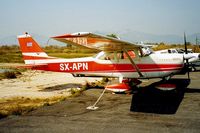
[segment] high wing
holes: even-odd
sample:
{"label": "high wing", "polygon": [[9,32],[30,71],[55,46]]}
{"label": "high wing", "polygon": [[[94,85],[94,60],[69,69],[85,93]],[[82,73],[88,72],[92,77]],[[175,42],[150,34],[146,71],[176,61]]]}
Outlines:
{"label": "high wing", "polygon": [[121,51],[125,49],[127,50],[136,49],[137,49],[142,46],[140,45],[139,45],[125,41],[124,41],[117,39],[105,36],[92,33],[88,32],[79,32],[71,34],[66,34],[58,36],[50,37],[58,41],[73,45],[82,47],[92,49],[96,49],[102,51]]}
{"label": "high wing", "polygon": [[67,34],[59,36],[51,37],[54,39],[58,41],[60,41],[69,44],[83,47],[92,49],[96,49],[102,51],[124,51],[127,56],[129,59],[131,63],[138,73],[140,77],[144,77],[142,73],[140,71],[138,67],[128,53],[128,50],[135,50],[140,49],[141,45],[139,45],[128,42],[113,38],[105,36],[92,33],[88,32],[77,32],[79,33]]}

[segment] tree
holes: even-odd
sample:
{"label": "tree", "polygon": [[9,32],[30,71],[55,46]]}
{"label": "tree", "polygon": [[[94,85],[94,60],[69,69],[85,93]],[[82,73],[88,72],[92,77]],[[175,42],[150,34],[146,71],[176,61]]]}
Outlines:
{"label": "tree", "polygon": [[119,39],[117,35],[115,34],[109,34],[105,36],[107,36],[113,38]]}

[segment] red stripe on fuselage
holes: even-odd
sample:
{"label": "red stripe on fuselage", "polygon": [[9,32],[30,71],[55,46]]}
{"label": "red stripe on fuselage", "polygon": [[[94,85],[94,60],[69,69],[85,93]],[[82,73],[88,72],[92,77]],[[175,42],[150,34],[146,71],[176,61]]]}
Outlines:
{"label": "red stripe on fuselage", "polygon": [[[59,72],[66,72],[70,73],[79,72],[89,72],[107,73],[114,72],[112,73],[123,72],[136,72],[136,71],[132,64],[101,64],[91,61],[93,62],[72,62],[54,63],[50,63],[49,62],[48,67],[40,68],[40,70],[54,71]],[[184,66],[181,64],[137,64],[137,65],[141,72],[150,72],[163,71],[167,71],[178,70]]]}

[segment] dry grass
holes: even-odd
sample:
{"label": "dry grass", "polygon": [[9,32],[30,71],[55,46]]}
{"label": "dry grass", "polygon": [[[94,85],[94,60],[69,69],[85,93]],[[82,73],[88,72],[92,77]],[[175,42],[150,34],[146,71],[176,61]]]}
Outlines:
{"label": "dry grass", "polygon": [[82,90],[85,90],[93,88],[99,88],[103,89],[107,83],[108,81],[109,83],[110,79],[105,77],[100,81],[90,82],[85,81],[87,82],[82,86]]}
{"label": "dry grass", "polygon": [[0,118],[2,118],[11,115],[21,115],[34,110],[38,108],[39,107],[45,106],[49,106],[58,102],[63,101],[70,96],[53,96],[55,97],[47,98],[31,98],[17,97],[10,99],[5,100],[1,100],[0,105]]}
{"label": "dry grass", "polygon": [[[87,49],[83,49],[74,47],[69,47],[63,46],[65,47],[53,46],[45,46],[47,47],[43,47],[43,49],[49,56],[53,56],[63,58],[75,58],[88,56],[92,56],[92,55],[96,54],[97,51],[93,50],[93,51]],[[5,45],[6,46],[0,46],[0,62],[5,63],[23,63],[22,55],[20,49],[18,45],[13,45],[9,46]]]}
{"label": "dry grass", "polygon": [[25,72],[27,69],[20,68],[20,69],[12,67],[6,66],[2,67],[1,65],[0,69],[3,70],[4,70],[4,72],[0,72],[0,80],[3,79],[13,79],[18,77],[22,75],[22,72]]}
{"label": "dry grass", "polygon": [[[22,115],[34,110],[40,107],[45,106],[50,106],[58,102],[66,100],[67,98],[79,96],[83,91],[90,88],[103,87],[104,81],[97,81],[95,82],[90,82],[92,83],[87,82],[81,87],[83,88],[73,88],[69,89],[69,93],[57,96],[46,98],[33,98],[17,97],[6,99],[0,99],[0,118],[6,117],[10,115]],[[55,87],[57,88],[56,85]]]}
{"label": "dry grass", "polygon": [[[152,49],[156,51],[159,50],[167,49],[174,48],[183,48],[184,50],[185,46],[182,44],[172,44],[168,45],[164,43],[159,43],[161,44],[157,44],[157,46]],[[189,49],[193,49],[191,50],[195,53],[200,53],[200,49],[199,45],[197,45],[187,44],[187,48]]]}
{"label": "dry grass", "polygon": [[50,106],[61,101],[63,101],[67,99],[67,98],[79,96],[84,90],[83,89],[71,88],[69,91],[70,93],[65,94],[57,96],[46,98],[33,98],[17,97],[6,99],[0,99],[0,118],[6,117],[10,115],[22,115],[34,110],[40,107],[45,106]]}
{"label": "dry grass", "polygon": [[[98,51],[95,50],[85,49],[74,47],[69,47],[63,46],[65,47],[53,46],[54,45],[50,46],[43,47],[43,49],[49,56],[53,56],[63,58],[75,58],[91,56],[97,53]],[[10,46],[0,46],[0,62],[9,63],[23,63],[22,55],[20,49],[18,45],[14,45]],[[172,44],[168,45],[164,43],[159,43],[161,44],[155,44],[158,46],[154,48],[154,50],[158,50],[172,48],[183,48],[184,46],[185,45],[177,44]],[[200,50],[199,46],[194,45],[190,44],[188,44],[188,48],[192,49],[194,53],[195,52],[200,52]]]}
{"label": "dry grass", "polygon": [[21,72],[17,71],[6,71],[2,73],[0,73],[0,80],[3,79],[12,79],[17,78],[17,76],[21,75]]}

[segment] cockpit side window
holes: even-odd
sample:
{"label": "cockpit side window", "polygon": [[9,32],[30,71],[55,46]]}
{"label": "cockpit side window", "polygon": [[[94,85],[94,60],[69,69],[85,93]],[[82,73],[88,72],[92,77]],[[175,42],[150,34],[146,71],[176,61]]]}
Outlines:
{"label": "cockpit side window", "polygon": [[97,56],[98,59],[103,60],[116,60],[116,53],[114,52],[102,52],[104,53],[100,53],[99,56]]}
{"label": "cockpit side window", "polygon": [[[116,61],[123,60],[127,60],[129,59],[125,52],[123,51],[118,51],[114,52],[100,52],[96,57],[97,59],[104,60],[112,60]],[[132,59],[136,58],[140,56],[140,52],[137,50],[131,50],[127,51],[129,55]]]}
{"label": "cockpit side window", "polygon": [[[132,58],[132,59],[136,57],[136,55],[134,51],[132,50],[130,51],[128,51],[129,56]],[[128,59],[128,56],[124,53],[123,52],[124,56],[124,59]]]}

